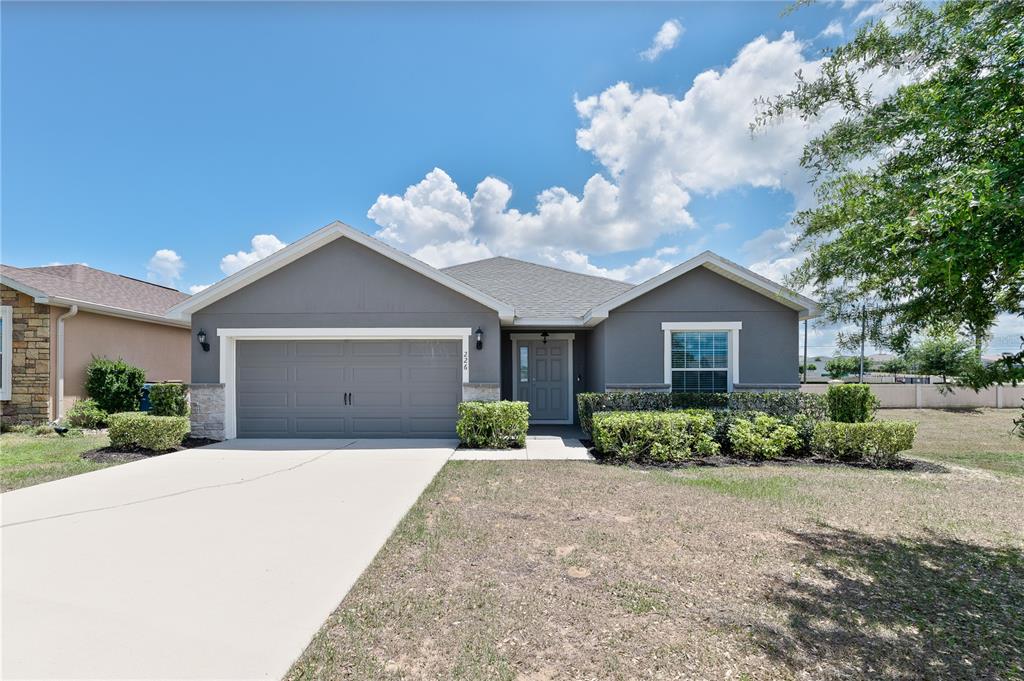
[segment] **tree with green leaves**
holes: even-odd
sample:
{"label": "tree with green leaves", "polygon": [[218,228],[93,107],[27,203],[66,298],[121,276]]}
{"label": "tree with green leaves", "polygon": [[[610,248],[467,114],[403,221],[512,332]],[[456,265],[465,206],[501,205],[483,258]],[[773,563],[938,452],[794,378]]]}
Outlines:
{"label": "tree with green leaves", "polygon": [[898,373],[904,373],[908,371],[908,363],[903,357],[894,357],[882,362],[879,366],[879,370],[884,373],[891,374],[895,377]]}
{"label": "tree with green leaves", "polygon": [[954,332],[948,329],[935,330],[927,337],[908,351],[907,356],[908,363],[917,374],[942,377],[944,382],[952,378],[960,378],[979,362],[970,342],[957,336]]}
{"label": "tree with green leaves", "polygon": [[840,379],[844,377],[858,372],[859,368],[859,362],[857,358],[840,356],[831,359],[826,362],[826,372],[831,378]]}
{"label": "tree with green leaves", "polygon": [[[876,344],[905,351],[913,337],[930,327],[950,324],[974,340],[977,349],[999,313],[1024,310],[1024,3],[1019,0],[951,0],[939,5],[916,1],[897,2],[891,20],[866,24],[851,41],[828,52],[817,75],[800,75],[793,91],[761,102],[761,112],[751,127],[758,129],[793,114],[808,120],[829,116],[836,121],[805,147],[800,164],[811,172],[816,187],[817,205],[796,215],[793,222],[800,232],[797,247],[807,250],[807,257],[789,280],[792,287],[812,289],[820,301],[825,322],[860,324],[868,300],[867,337]],[[882,76],[903,83],[889,94],[877,95],[872,87]]]}

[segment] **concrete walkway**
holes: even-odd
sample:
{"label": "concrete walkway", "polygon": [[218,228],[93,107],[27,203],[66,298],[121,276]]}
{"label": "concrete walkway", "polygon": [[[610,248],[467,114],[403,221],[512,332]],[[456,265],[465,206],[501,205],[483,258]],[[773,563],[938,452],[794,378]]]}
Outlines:
{"label": "concrete walkway", "polygon": [[243,440],[156,457],[0,495],[2,510],[2,675],[4,679],[280,679],[350,588],[420,493],[454,451],[456,441],[271,441]]}
{"label": "concrete walkway", "polygon": [[578,438],[556,435],[528,435],[525,449],[457,449],[452,455],[452,460],[592,460],[587,448],[582,445]]}

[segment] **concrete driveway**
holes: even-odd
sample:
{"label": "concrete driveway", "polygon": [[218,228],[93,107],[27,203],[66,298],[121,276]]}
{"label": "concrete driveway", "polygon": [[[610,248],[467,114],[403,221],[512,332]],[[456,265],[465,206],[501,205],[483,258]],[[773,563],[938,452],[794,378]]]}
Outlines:
{"label": "concrete driveway", "polygon": [[281,677],[381,547],[392,530],[453,451],[456,441],[317,441],[244,440],[161,456],[0,495],[2,515],[2,678],[260,679]]}

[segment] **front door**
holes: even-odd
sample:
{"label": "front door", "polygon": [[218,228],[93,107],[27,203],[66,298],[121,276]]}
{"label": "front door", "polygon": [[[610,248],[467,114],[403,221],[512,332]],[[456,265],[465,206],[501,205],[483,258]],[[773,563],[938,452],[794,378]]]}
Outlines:
{"label": "front door", "polygon": [[517,339],[516,344],[516,374],[514,378],[516,386],[516,399],[529,402],[530,422],[571,422],[571,397],[569,340],[535,340]]}

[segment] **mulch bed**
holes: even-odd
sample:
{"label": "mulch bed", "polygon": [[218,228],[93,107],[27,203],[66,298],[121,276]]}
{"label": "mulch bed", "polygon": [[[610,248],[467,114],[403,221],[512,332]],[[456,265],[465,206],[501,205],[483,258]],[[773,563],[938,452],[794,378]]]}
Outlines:
{"label": "mulch bed", "polygon": [[158,456],[168,453],[195,448],[217,443],[216,439],[187,437],[179,446],[169,450],[157,452],[139,447],[119,447],[109,446],[95,449],[81,454],[81,458],[102,463],[124,463]]}

